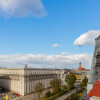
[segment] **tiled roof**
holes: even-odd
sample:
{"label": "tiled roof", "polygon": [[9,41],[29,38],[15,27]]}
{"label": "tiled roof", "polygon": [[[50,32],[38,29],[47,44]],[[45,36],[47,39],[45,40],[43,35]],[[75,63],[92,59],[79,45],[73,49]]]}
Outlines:
{"label": "tiled roof", "polygon": [[77,71],[85,70],[85,68],[78,68]]}
{"label": "tiled roof", "polygon": [[85,70],[85,68],[81,68],[81,70]]}
{"label": "tiled roof", "polygon": [[100,81],[98,79],[93,85],[93,89],[91,89],[88,95],[89,97],[93,96],[100,97]]}
{"label": "tiled roof", "polygon": [[98,79],[94,84],[93,82],[93,87],[98,86],[100,86],[100,81]]}

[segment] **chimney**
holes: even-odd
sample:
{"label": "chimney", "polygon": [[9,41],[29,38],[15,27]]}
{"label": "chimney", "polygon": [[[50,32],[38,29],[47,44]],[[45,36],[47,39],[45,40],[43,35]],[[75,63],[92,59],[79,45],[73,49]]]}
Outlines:
{"label": "chimney", "polygon": [[27,68],[27,64],[25,64],[25,68]]}

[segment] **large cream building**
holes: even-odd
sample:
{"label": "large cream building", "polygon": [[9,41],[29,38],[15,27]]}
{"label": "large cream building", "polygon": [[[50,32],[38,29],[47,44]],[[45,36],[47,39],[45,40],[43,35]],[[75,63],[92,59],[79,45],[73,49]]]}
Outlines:
{"label": "large cream building", "polygon": [[41,82],[39,83],[43,83],[45,88],[46,88],[50,87],[50,83],[49,85],[50,80],[54,78],[54,77],[61,78],[64,72],[62,71],[64,70],[60,70],[56,69],[57,70],[51,69],[39,69],[31,68],[27,68],[27,65],[25,65],[25,68],[0,68],[0,86],[10,90],[13,92],[17,93],[24,96],[25,95],[29,94],[33,92],[34,92],[34,87],[37,83]]}

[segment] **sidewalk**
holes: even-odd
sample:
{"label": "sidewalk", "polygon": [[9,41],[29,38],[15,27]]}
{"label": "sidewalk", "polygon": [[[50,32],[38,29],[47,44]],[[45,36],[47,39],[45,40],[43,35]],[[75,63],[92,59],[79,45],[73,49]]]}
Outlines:
{"label": "sidewalk", "polygon": [[[19,97],[15,98],[9,100],[37,100],[38,98],[38,97],[35,93],[33,94],[27,95],[23,97],[17,98]],[[50,90],[51,91],[52,91],[52,87],[51,89],[44,90],[41,96],[42,97],[44,97],[45,93]]]}

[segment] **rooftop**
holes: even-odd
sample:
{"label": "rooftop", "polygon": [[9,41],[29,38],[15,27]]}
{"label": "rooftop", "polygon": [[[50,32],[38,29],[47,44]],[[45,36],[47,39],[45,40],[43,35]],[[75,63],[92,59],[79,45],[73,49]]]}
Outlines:
{"label": "rooftop", "polygon": [[88,95],[89,97],[93,96],[100,97],[100,81],[98,80],[94,83],[93,84],[93,89],[91,89]]}

